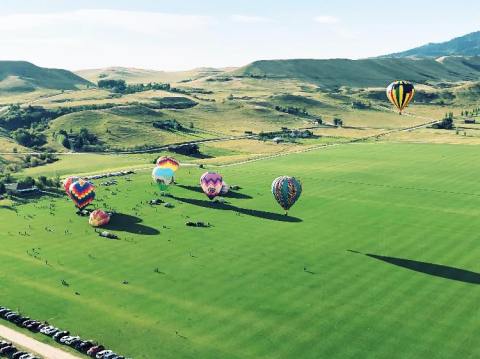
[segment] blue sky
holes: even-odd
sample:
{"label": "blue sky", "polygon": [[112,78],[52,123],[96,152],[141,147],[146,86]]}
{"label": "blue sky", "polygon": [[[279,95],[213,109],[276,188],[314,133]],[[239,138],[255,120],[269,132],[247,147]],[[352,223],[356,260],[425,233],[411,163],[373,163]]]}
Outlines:
{"label": "blue sky", "polygon": [[194,1],[186,0],[85,1],[49,0],[0,0],[0,59],[27,60],[42,66],[75,69],[114,66],[124,66],[165,70],[182,70],[202,66],[240,66],[258,59],[301,58],[363,58],[407,49],[427,43],[444,41],[479,29],[480,2],[461,0],[450,2],[423,0],[404,0],[400,2],[367,0],[359,1],[337,0],[333,1],[289,0],[239,0],[235,2],[211,0]]}

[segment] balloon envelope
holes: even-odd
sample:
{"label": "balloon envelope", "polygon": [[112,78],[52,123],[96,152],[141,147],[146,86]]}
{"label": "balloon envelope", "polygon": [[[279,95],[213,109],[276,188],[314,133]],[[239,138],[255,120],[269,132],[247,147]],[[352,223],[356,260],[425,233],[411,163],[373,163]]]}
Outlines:
{"label": "balloon envelope", "polygon": [[94,227],[98,227],[103,226],[109,223],[110,219],[110,215],[104,211],[99,209],[92,211],[89,217],[89,224]]}
{"label": "balloon envelope", "polygon": [[76,176],[71,176],[64,180],[63,185],[65,191],[68,196],[70,197],[70,188],[71,184],[79,180],[80,178]]}
{"label": "balloon envelope", "polygon": [[172,157],[165,156],[161,156],[163,157],[158,158],[156,163],[157,167],[165,168],[169,168],[173,170],[175,172],[177,171],[180,165],[179,162]]}
{"label": "balloon envelope", "polygon": [[226,184],[228,183],[223,182],[221,190],[220,194],[224,195],[228,193],[230,189],[230,185]]}
{"label": "balloon envelope", "polygon": [[274,197],[281,207],[287,211],[289,209],[293,206],[300,196],[302,191],[302,185],[298,180],[293,177],[286,176],[282,176],[275,179],[272,184],[272,192]]}
{"label": "balloon envelope", "polygon": [[174,176],[174,172],[171,168],[167,168],[155,167],[152,172],[152,178],[157,184],[160,190],[164,191],[167,190],[169,183],[170,185],[173,181]]}
{"label": "balloon envelope", "polygon": [[223,184],[223,180],[221,175],[217,173],[211,172],[206,172],[201,176],[200,180],[200,184],[203,191],[209,199],[212,199],[219,195],[221,192]]}
{"label": "balloon envelope", "polygon": [[395,81],[388,86],[386,92],[387,96],[390,101],[401,113],[406,108],[413,98],[415,93],[414,86],[410,83],[406,81]]}
{"label": "balloon envelope", "polygon": [[70,193],[70,197],[74,202],[79,209],[83,209],[91,203],[92,203],[95,197],[95,187],[90,182],[80,179],[79,180],[71,184],[69,191]]}

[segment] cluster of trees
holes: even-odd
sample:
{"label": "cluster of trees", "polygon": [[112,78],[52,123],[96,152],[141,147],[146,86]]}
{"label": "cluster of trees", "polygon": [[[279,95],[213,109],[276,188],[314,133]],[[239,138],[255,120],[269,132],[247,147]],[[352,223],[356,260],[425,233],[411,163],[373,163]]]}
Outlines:
{"label": "cluster of trees", "polygon": [[277,105],[275,106],[275,110],[281,112],[299,116],[311,116],[305,108],[294,107],[292,106],[284,107]]}
{"label": "cluster of trees", "polygon": [[480,112],[480,108],[474,108],[476,109],[468,110],[462,110],[461,112],[461,116],[466,116],[464,117],[471,116],[479,116]]}
{"label": "cluster of trees", "polygon": [[58,159],[54,154],[49,152],[45,152],[37,155],[27,155],[22,158],[24,168],[32,167],[36,167],[52,163],[58,160]]}
{"label": "cluster of trees", "polygon": [[264,141],[278,137],[284,140],[288,141],[292,141],[298,138],[311,138],[315,136],[312,131],[308,130],[290,130],[287,128],[282,128],[282,131],[277,131],[267,132],[261,131],[258,135],[258,139]]}
{"label": "cluster of trees", "polygon": [[17,183],[19,189],[31,188],[35,186],[40,189],[53,188],[59,188],[61,185],[61,181],[59,177],[50,178],[45,176],[41,176],[36,179],[29,176],[18,180],[13,177],[9,174],[8,174],[1,178],[0,179],[0,195],[7,193],[6,187],[5,185],[9,183]]}
{"label": "cluster of trees", "polygon": [[175,119],[168,119],[166,120],[162,120],[156,121],[152,123],[153,127],[169,131],[186,131],[187,129]]}
{"label": "cluster of trees", "polygon": [[21,128],[28,128],[35,124],[42,123],[46,123],[55,118],[63,114],[61,110],[47,110],[42,107],[38,106],[29,106],[22,108],[18,105],[10,105],[4,115],[0,119],[0,126],[8,130],[15,130]]}
{"label": "cluster of trees", "polygon": [[46,109],[40,106],[29,106],[22,108],[18,105],[10,105],[4,115],[0,116],[0,126],[8,130],[15,130],[21,128],[28,128],[39,125],[46,126],[48,122],[66,114],[88,110],[94,110],[111,108],[119,105],[112,103],[107,103],[103,104],[98,104],[84,105],[72,107],[62,107],[54,109]]}
{"label": "cluster of trees", "polygon": [[337,117],[336,116],[333,120],[333,122],[334,126],[341,127],[343,126],[343,120],[341,118]]}
{"label": "cluster of trees", "polygon": [[153,104],[148,104],[148,108],[159,109],[186,109],[191,108],[197,105],[198,103],[188,98],[184,97],[160,97],[158,98],[151,98],[156,102]]}
{"label": "cluster of trees", "polygon": [[27,129],[21,128],[12,132],[12,136],[16,142],[23,146],[31,148],[39,148],[47,143],[46,135],[40,132],[34,128]]}
{"label": "cluster of trees", "polygon": [[361,101],[353,101],[352,104],[352,108],[355,109],[363,110],[366,109],[370,109],[372,106],[370,102],[366,103]]}
{"label": "cluster of trees", "polygon": [[454,124],[453,121],[454,117],[453,112],[448,112],[450,113],[446,113],[444,117],[440,123],[436,124],[435,124],[431,127],[438,129],[443,129],[450,130],[454,128]]}
{"label": "cluster of trees", "polygon": [[68,134],[66,130],[60,130],[56,136],[57,139],[64,147],[73,151],[94,152],[99,151],[103,151],[104,147],[96,135],[91,133],[85,128],[81,128],[79,133],[74,133],[72,129]]}
{"label": "cluster of trees", "polygon": [[103,80],[99,80],[97,84],[99,88],[104,88],[117,93],[128,94],[146,91],[153,90],[161,90],[170,91],[171,89],[170,84],[166,83],[155,83],[155,82],[144,84],[137,84],[127,85],[124,80],[101,79]]}
{"label": "cluster of trees", "polygon": [[172,152],[184,155],[191,156],[200,156],[201,154],[200,150],[199,145],[194,143],[189,143],[191,144],[175,145],[170,145],[168,148],[169,151]]}
{"label": "cluster of trees", "polygon": [[220,77],[210,77],[205,80],[208,82],[216,82],[214,81],[221,82],[226,82],[231,81],[234,79],[231,77],[227,76],[224,76]]}
{"label": "cluster of trees", "polygon": [[122,93],[126,90],[127,86],[125,80],[116,80],[102,79],[97,82],[97,84],[99,88],[103,88],[116,92]]}
{"label": "cluster of trees", "polygon": [[202,88],[191,88],[185,89],[172,87],[167,90],[168,91],[175,93],[179,93],[183,94],[190,95],[194,93],[205,94],[213,94],[214,92],[210,90],[206,90]]}

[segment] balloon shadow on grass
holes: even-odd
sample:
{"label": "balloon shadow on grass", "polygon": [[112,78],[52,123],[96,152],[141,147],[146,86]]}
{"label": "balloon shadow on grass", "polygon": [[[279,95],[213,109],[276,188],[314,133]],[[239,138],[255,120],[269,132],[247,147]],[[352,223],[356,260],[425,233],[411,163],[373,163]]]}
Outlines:
{"label": "balloon shadow on grass", "polygon": [[[250,199],[254,198],[249,195],[244,194],[230,190],[227,194],[221,195],[221,196],[225,198],[246,199]],[[203,194],[203,191],[200,186],[181,185],[177,185],[178,187],[191,191],[201,193]]]}
{"label": "balloon shadow on grass", "polygon": [[[365,254],[366,256],[397,266],[429,275],[447,279],[472,284],[480,284],[480,273],[470,271],[454,267],[437,264],[406,259],[372,254]],[[350,252],[363,254],[355,251],[349,250]]]}
{"label": "balloon shadow on grass", "polygon": [[126,232],[135,234],[146,235],[157,235],[160,233],[157,229],[140,224],[143,220],[135,216],[119,213],[115,213],[111,218],[110,222],[102,228],[109,230]]}
{"label": "balloon shadow on grass", "polygon": [[213,202],[211,201],[194,199],[177,197],[172,197],[181,202],[194,205],[201,207],[220,210],[226,210],[233,211],[238,213],[260,218],[274,221],[295,223],[302,222],[302,219],[295,217],[290,216],[286,216],[282,214],[264,211],[249,209],[242,208],[231,205],[218,202]]}

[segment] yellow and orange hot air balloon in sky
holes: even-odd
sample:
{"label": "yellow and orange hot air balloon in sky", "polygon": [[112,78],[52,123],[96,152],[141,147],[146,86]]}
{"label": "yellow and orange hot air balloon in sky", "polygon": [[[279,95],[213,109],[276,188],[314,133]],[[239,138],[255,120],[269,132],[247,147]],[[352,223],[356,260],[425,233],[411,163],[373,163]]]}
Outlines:
{"label": "yellow and orange hot air balloon in sky", "polygon": [[401,115],[403,111],[409,104],[412,100],[414,96],[415,92],[414,86],[410,83],[406,81],[395,81],[388,86],[386,92],[388,98],[393,105],[399,110],[399,114]]}

